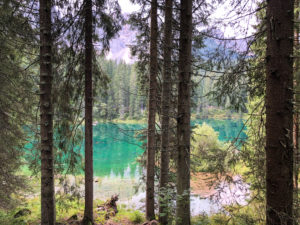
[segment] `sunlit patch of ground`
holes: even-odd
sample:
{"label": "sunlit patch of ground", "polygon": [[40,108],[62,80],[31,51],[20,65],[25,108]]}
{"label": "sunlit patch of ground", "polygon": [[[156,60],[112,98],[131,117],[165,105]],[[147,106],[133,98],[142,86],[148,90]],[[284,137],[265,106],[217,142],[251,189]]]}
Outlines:
{"label": "sunlit patch of ground", "polygon": [[192,194],[199,195],[202,197],[206,198],[216,193],[216,191],[215,189],[218,183],[218,182],[214,174],[209,173],[205,172],[200,172],[196,173],[193,173],[191,177],[191,184]]}

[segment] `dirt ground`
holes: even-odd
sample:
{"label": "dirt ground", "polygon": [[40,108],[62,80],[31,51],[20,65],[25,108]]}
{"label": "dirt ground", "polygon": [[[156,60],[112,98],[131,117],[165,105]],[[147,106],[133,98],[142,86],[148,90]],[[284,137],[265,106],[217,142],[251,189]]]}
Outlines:
{"label": "dirt ground", "polygon": [[196,194],[201,196],[202,197],[208,197],[216,192],[215,188],[217,184],[217,182],[215,176],[215,175],[209,173],[203,172],[197,172],[199,173],[195,173],[191,174],[191,184],[192,194]]}

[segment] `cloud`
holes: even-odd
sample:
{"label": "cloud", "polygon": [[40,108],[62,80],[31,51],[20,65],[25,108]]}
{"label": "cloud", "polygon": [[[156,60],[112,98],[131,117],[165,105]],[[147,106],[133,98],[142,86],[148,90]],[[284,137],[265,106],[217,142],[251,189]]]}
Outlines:
{"label": "cloud", "polygon": [[128,14],[126,13],[131,13],[135,11],[139,10],[140,6],[136,4],[134,4],[129,0],[119,0],[119,5],[121,6],[122,12]]}

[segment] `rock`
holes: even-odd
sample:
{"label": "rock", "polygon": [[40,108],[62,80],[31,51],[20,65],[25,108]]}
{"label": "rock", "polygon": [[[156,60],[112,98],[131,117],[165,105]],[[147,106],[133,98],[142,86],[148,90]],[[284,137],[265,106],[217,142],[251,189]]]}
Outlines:
{"label": "rock", "polygon": [[14,216],[14,218],[22,217],[23,216],[30,215],[31,213],[31,211],[29,209],[25,208],[26,209],[22,209],[17,212]]}

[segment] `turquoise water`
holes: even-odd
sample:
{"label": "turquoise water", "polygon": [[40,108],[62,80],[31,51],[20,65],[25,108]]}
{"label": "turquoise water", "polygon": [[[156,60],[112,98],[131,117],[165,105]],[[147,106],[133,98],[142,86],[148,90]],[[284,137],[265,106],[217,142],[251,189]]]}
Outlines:
{"label": "turquoise water", "polygon": [[[118,177],[123,178],[136,177],[139,172],[139,167],[137,162],[136,164],[136,158],[144,152],[140,145],[142,144],[135,136],[135,132],[145,129],[145,125],[137,124],[123,124],[101,123],[94,126],[94,175],[101,177],[112,177],[110,178]],[[243,127],[243,120],[219,120],[207,119],[205,120],[196,120],[192,122],[192,125],[202,124],[204,122],[211,126],[215,131],[219,132],[219,140],[224,141],[229,141],[235,139]],[[242,139],[246,137],[245,133],[241,131],[240,137]]]}
{"label": "turquoise water", "polygon": [[114,177],[135,177],[139,171],[138,163],[136,162],[136,158],[144,152],[141,146],[141,142],[135,137],[135,133],[145,128],[143,125],[135,124],[122,124],[104,123],[100,123],[93,127],[93,131],[94,163],[94,176],[104,177],[108,176],[113,178]]}
{"label": "turquoise water", "polygon": [[237,142],[239,143],[244,140],[247,137],[244,131],[245,131],[243,120],[233,120],[229,119],[225,120],[205,119],[203,120],[196,120],[192,121],[192,125],[203,124],[204,122],[209,125],[216,131],[219,133],[219,140],[222,141],[232,141],[236,139],[237,137]]}
{"label": "turquoise water", "polygon": [[[119,194],[120,200],[131,202],[123,202],[129,205],[132,201],[134,205],[140,205],[139,200],[144,198],[144,185],[139,185],[139,179],[142,173],[141,168],[136,161],[137,157],[143,153],[142,144],[135,136],[135,132],[144,130],[147,125],[139,124],[123,124],[101,123],[94,126],[94,135],[93,139],[94,149],[94,176],[98,177],[96,182],[94,184],[94,190],[95,198],[106,199],[115,194]],[[220,141],[230,141],[235,139],[239,134],[242,139],[246,137],[245,133],[240,131],[243,129],[243,120],[220,120],[206,119],[204,120],[194,120],[192,123],[193,126],[199,124],[205,123],[211,126],[214,130],[218,132]],[[197,200],[195,204],[200,204],[204,206],[215,207],[215,204],[206,204],[204,200]],[[202,207],[201,210],[208,211]]]}

